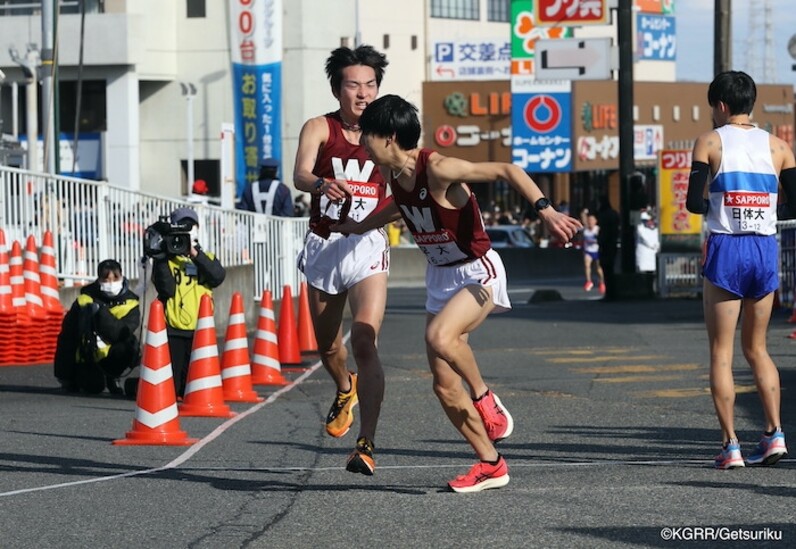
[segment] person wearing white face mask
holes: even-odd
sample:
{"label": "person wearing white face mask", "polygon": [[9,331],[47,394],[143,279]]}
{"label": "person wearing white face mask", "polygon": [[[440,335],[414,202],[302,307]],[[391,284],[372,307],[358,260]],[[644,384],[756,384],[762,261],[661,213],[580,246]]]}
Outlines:
{"label": "person wearing white face mask", "polygon": [[158,298],[164,305],[166,319],[168,342],[177,397],[182,397],[184,393],[194,335],[198,319],[200,302],[203,295],[212,295],[213,289],[221,284],[225,279],[226,271],[213,253],[202,249],[199,243],[199,218],[197,212],[191,208],[181,207],[174,210],[169,217],[172,225],[189,226],[191,245],[185,255],[169,255],[153,257],[152,281],[157,291]]}
{"label": "person wearing white face mask", "polygon": [[138,296],[129,289],[127,279],[123,276],[121,266],[117,261],[108,258],[98,265],[98,278],[92,283],[84,287],[64,318],[58,339],[54,363],[54,374],[66,392],[83,391],[90,394],[101,393],[106,387],[110,393],[119,395],[123,393],[120,383],[120,377],[137,366],[140,360],[140,345],[135,333],[139,326],[141,318]]}

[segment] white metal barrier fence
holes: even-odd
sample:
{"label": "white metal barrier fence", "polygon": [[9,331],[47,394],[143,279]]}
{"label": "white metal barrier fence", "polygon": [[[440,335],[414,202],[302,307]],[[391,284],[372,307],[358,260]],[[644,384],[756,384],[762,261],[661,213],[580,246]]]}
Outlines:
{"label": "white metal barrier fence", "polygon": [[[143,251],[144,229],[177,207],[187,205],[196,209],[200,219],[200,241],[204,248],[215,253],[225,267],[253,264],[255,274],[251,297],[258,300],[266,288],[278,297],[284,284],[296,288],[304,278],[296,267],[296,257],[301,249],[308,222],[307,218],[280,218],[177,200],[152,194],[131,191],[102,182],[32,172],[0,166],[0,227],[4,230],[9,248],[14,239],[23,244],[30,234],[41,244],[45,231],[51,231],[56,249],[57,275],[65,284],[93,280],[97,263],[106,258],[118,259],[129,278],[136,278]],[[697,296],[702,290],[701,253],[659,254],[658,263],[658,294],[663,298],[684,295]],[[793,307],[796,301],[796,221],[784,221],[777,224],[780,247],[780,301],[783,306]]]}
{"label": "white metal barrier fence", "polygon": [[147,227],[179,206],[190,206],[197,210],[200,221],[200,242],[204,248],[215,253],[224,267],[254,264],[255,280],[251,295],[258,300],[265,288],[280,296],[282,287],[287,284],[296,289],[304,277],[295,266],[295,259],[302,245],[308,222],[307,218],[282,218],[182,201],[146,193],[136,192],[101,182],[33,172],[0,166],[0,228],[5,231],[8,246],[17,239],[23,247],[28,236],[33,235],[40,246],[46,231],[52,232],[56,252],[57,276],[68,285],[95,279],[95,266],[104,259],[113,258],[119,261],[128,277],[135,279],[143,252],[143,234]]}
{"label": "white metal barrier fence", "polygon": [[701,262],[702,258],[701,253],[660,253],[658,257],[658,295],[663,298],[679,296],[696,296],[702,292]]}

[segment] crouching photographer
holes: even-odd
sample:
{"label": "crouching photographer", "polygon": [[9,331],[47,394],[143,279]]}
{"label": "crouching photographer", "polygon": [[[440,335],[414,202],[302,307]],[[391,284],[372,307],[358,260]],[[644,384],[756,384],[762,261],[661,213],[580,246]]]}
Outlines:
{"label": "crouching photographer", "polygon": [[121,264],[109,258],[99,263],[97,280],[81,289],[80,294],[64,318],[58,338],[54,362],[54,374],[66,392],[83,391],[90,394],[101,393],[106,387],[111,394],[122,395],[120,376],[138,366],[140,358],[139,342],[135,334],[140,322],[139,297],[128,288],[128,281],[122,274]]}
{"label": "crouching photographer", "polygon": [[225,279],[226,271],[213,253],[202,249],[199,243],[199,219],[196,211],[190,208],[183,207],[173,210],[168,221],[163,218],[146,229],[144,253],[153,259],[152,280],[160,300],[164,305],[170,354],[177,396],[182,397],[184,393],[194,334],[198,319],[200,302],[203,295],[212,295],[213,288],[219,286]]}

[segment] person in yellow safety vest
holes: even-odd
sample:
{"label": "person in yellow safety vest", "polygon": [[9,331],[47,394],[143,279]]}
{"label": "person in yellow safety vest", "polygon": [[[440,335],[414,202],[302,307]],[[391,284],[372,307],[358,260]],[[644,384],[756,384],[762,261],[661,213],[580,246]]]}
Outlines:
{"label": "person in yellow safety vest", "polygon": [[98,277],[94,282],[82,288],[79,295],[64,318],[58,338],[54,362],[54,374],[66,392],[83,391],[92,394],[101,393],[106,387],[110,393],[119,395],[123,393],[120,383],[120,377],[137,366],[140,361],[140,345],[135,333],[139,327],[141,318],[138,296],[129,289],[127,279],[123,276],[121,266],[117,260],[108,259],[99,263],[97,271]]}
{"label": "person in yellow safety vest", "polygon": [[194,334],[198,319],[200,302],[203,295],[212,295],[212,290],[225,280],[226,271],[212,252],[203,251],[198,241],[199,220],[197,212],[191,208],[181,207],[171,212],[170,219],[173,226],[190,227],[190,244],[183,254],[163,254],[153,258],[152,281],[157,291],[158,298],[164,305],[166,319],[168,342],[177,397],[182,397],[184,393]]}

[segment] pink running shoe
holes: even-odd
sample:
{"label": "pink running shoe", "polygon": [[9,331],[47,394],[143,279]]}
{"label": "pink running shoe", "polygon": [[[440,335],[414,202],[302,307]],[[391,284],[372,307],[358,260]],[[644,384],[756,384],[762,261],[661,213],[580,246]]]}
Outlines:
{"label": "pink running shoe", "polygon": [[591,291],[593,289],[594,285],[592,281],[587,281],[584,285],[584,290],[587,292]]}
{"label": "pink running shoe", "polygon": [[462,493],[478,492],[488,489],[506,486],[509,482],[510,478],[508,472],[508,468],[504,458],[500,456],[497,464],[493,465],[486,462],[480,461],[473,466],[467,474],[458,476],[453,480],[448,483],[449,488],[455,492]]}
{"label": "pink running shoe", "polygon": [[472,402],[483,422],[490,440],[494,442],[498,442],[510,436],[513,431],[514,424],[513,419],[500,400],[490,389],[486,394],[479,399]]}

